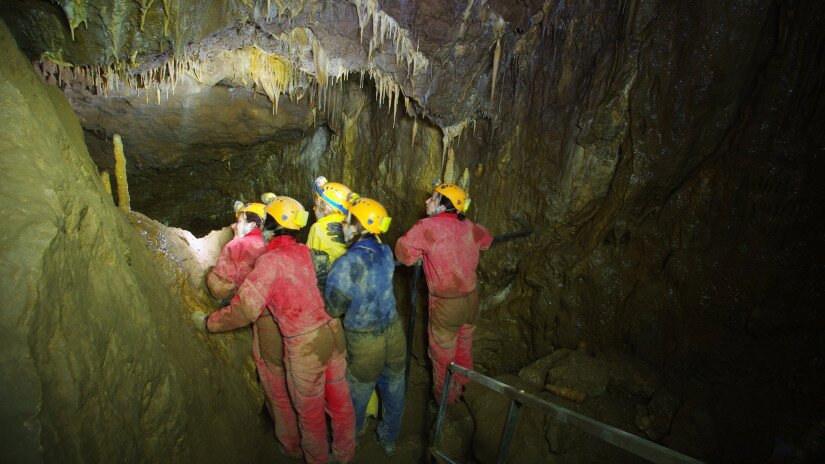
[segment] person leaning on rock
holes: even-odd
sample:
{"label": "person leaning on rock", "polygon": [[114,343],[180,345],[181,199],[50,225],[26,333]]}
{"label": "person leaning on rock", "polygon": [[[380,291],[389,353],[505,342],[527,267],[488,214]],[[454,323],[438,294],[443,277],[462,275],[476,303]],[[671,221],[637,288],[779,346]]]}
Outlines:
{"label": "person leaning on rock", "polygon": [[360,436],[366,428],[365,419],[367,405],[376,383],[381,397],[382,418],[375,430],[375,439],[387,455],[394,455],[404,409],[406,342],[396,309],[392,280],[395,265],[391,249],[378,239],[379,234],[386,232],[391,221],[385,208],[377,201],[366,198],[358,198],[352,202],[348,215],[342,224],[344,237],[349,246],[348,251],[334,263],[328,276],[325,291],[328,312],[334,317],[343,317],[347,348],[347,376],[355,414],[356,429]]}
{"label": "person leaning on rock", "polygon": [[[428,323],[429,353],[433,366],[433,393],[436,400],[430,402],[430,410],[435,409],[440,401],[447,365],[453,361],[465,368],[472,369],[472,344],[479,305],[476,270],[479,260],[480,251],[490,247],[493,237],[486,228],[472,222],[465,217],[470,201],[464,191],[454,184],[439,183],[425,203],[428,217],[419,221],[403,236],[396,241],[395,254],[402,264],[411,265],[422,259],[429,292],[429,312]],[[448,391],[448,404],[455,402],[462,395],[463,387],[468,381],[464,376],[455,375]]]}
{"label": "person leaning on rock", "polygon": [[[302,457],[296,413],[290,400],[286,384],[283,356],[283,342],[277,325],[269,312],[264,311],[253,323],[253,356],[258,372],[268,409],[274,422],[276,439],[283,454],[297,458]],[[263,220],[265,216],[265,205],[261,203],[244,203],[235,201],[236,223],[232,226],[235,236],[223,248],[216,264],[208,274],[206,280],[210,293],[217,299],[228,299],[241,285],[254,267],[255,262],[267,249],[261,230]],[[206,330],[207,319],[205,313],[197,312],[192,316],[198,329]],[[274,198],[275,194],[267,193],[262,196],[263,201]]]}
{"label": "person leaning on rock", "polygon": [[268,241],[265,253],[260,257],[233,299],[230,305],[212,314],[207,321],[207,330],[212,332],[231,330],[257,320],[267,309],[273,315],[284,341],[284,358],[288,389],[298,417],[303,454],[308,464],[327,463],[328,457],[327,431],[325,410],[329,413],[332,430],[332,456],[338,462],[349,462],[354,458],[355,430],[352,404],[346,378],[346,351],[343,331],[339,320],[331,318],[326,311],[317,284],[309,248],[297,242],[295,235],[307,223],[308,214],[296,199],[280,196],[267,204],[265,210],[264,235],[273,237]]}

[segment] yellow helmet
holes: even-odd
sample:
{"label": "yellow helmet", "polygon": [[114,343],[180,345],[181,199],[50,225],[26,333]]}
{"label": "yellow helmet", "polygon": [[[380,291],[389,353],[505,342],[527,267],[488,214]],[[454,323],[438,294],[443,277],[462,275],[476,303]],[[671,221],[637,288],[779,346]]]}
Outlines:
{"label": "yellow helmet", "polygon": [[327,203],[346,215],[349,208],[350,204],[347,198],[351,191],[348,187],[340,183],[327,181],[326,177],[320,176],[314,181],[314,188],[317,195]]}
{"label": "yellow helmet", "polygon": [[299,230],[307,224],[308,217],[308,213],[298,201],[292,198],[283,196],[278,196],[270,201],[265,208],[266,213],[273,217],[280,225],[288,229],[295,230]]}
{"label": "yellow helmet", "polygon": [[448,198],[452,203],[458,212],[463,213],[467,211],[470,204],[470,200],[463,189],[454,184],[448,183],[440,183],[435,187],[434,191]]}
{"label": "yellow helmet", "polygon": [[377,201],[367,198],[357,198],[352,202],[349,213],[357,218],[363,227],[371,233],[378,234],[386,232],[390,226],[391,220],[385,208]]}
{"label": "yellow helmet", "polygon": [[234,209],[236,218],[242,213],[246,212],[250,212],[258,215],[262,220],[265,219],[265,205],[261,203],[244,203],[240,201],[235,201],[234,205]]}

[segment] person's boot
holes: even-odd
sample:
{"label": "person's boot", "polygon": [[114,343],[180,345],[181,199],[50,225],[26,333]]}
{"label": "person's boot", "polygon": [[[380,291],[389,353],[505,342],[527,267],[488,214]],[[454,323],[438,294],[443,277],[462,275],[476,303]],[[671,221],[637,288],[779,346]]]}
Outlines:
{"label": "person's boot", "polygon": [[374,434],[374,439],[381,448],[386,456],[394,456],[397,452],[396,446],[394,442],[389,444],[382,442],[377,431]]}
{"label": "person's boot", "polygon": [[277,448],[279,452],[283,455],[292,459],[303,459],[303,454],[300,450],[297,454],[290,453],[281,443],[277,443]]}
{"label": "person's boot", "polygon": [[428,411],[434,414],[437,414],[439,410],[439,406],[437,402],[434,400],[430,400],[428,404]]}
{"label": "person's boot", "polygon": [[361,429],[357,431],[357,437],[361,437],[365,435],[367,431],[368,425],[368,420],[369,419],[365,418],[363,425]]}
{"label": "person's boot", "polygon": [[351,464],[351,462],[349,461],[340,461],[335,458],[334,455],[330,452],[328,456],[328,464]]}

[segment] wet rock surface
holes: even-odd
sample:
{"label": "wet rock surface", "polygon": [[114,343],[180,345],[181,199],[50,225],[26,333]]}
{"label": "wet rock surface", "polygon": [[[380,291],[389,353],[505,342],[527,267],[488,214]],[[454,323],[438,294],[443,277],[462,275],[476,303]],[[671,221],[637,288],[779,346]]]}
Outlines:
{"label": "wet rock surface", "polygon": [[[320,173],[384,202],[394,219],[386,239],[390,244],[422,215],[431,179],[457,180],[468,186],[474,203],[469,216],[499,234],[522,228],[513,215],[534,229],[529,237],[495,246],[481,256],[482,319],[476,332],[476,369],[517,382],[531,382],[533,391],[619,427],[711,462],[815,462],[823,456],[822,313],[825,244],[821,219],[825,97],[822,88],[823,4],[813,1],[664,2],[660,1],[387,2],[344,2],[211,2],[208,9],[181,2],[12,2],[0,13],[22,49],[33,59],[126,70],[141,87],[132,94],[89,84],[86,74],[37,62],[34,69],[61,88],[81,122],[94,166],[84,160],[84,177],[111,166],[111,136],[124,137],[133,208],[164,224],[180,226],[200,236],[231,222],[231,200],[256,198],[263,190],[289,194],[309,204],[309,180]],[[277,114],[264,81],[246,82],[226,66],[183,82],[167,97],[160,69],[172,60],[200,60],[252,46],[295,61],[293,90],[276,94]],[[526,412],[518,431],[542,431],[514,447],[513,462],[549,457],[573,463],[591,449],[604,462],[624,461],[580,434]],[[405,460],[423,457],[431,418],[426,415],[425,309],[420,306],[414,350],[418,374],[403,434]],[[494,455],[498,431],[476,429],[470,438],[466,415],[456,414],[456,452],[480,460]],[[465,396],[472,417],[502,423],[499,400],[470,389]],[[396,291],[403,318],[409,314],[409,270],[399,268]],[[578,403],[543,390],[550,383],[560,392],[588,394]],[[397,31],[414,46],[385,37],[381,29]],[[43,175],[7,170],[23,180]],[[42,197],[39,188],[25,187],[33,199]],[[53,406],[78,403],[64,395]],[[18,346],[31,335],[17,333]]]}
{"label": "wet rock surface", "polygon": [[[9,63],[0,68],[0,103],[4,137],[0,143],[4,218],[2,255],[4,308],[2,312],[3,362],[2,453],[4,462],[66,462],[211,461],[256,460],[275,451],[261,415],[261,403],[246,357],[251,342],[249,335],[237,334],[220,341],[199,339],[188,318],[183,295],[196,292],[189,279],[190,272],[203,269],[183,238],[190,233],[168,229],[136,213],[125,217],[104,191],[84,144],[82,130],[64,97],[55,88],[44,86],[18,51],[4,25],[0,24],[0,47]],[[214,256],[219,242],[203,249],[204,257]]]}

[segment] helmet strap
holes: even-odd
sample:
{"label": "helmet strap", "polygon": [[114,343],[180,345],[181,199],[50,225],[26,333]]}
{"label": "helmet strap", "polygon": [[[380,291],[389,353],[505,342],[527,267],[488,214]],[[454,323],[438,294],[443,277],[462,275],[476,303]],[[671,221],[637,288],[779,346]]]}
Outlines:
{"label": "helmet strap", "polygon": [[444,211],[446,211],[446,208],[441,203],[442,199],[444,198],[443,195],[437,192],[433,192],[436,194],[436,199],[435,197],[434,202],[435,206],[431,215],[429,216],[434,216]]}
{"label": "helmet strap", "polygon": [[320,216],[319,219],[339,211],[322,198],[319,194],[316,198],[318,215]]}

